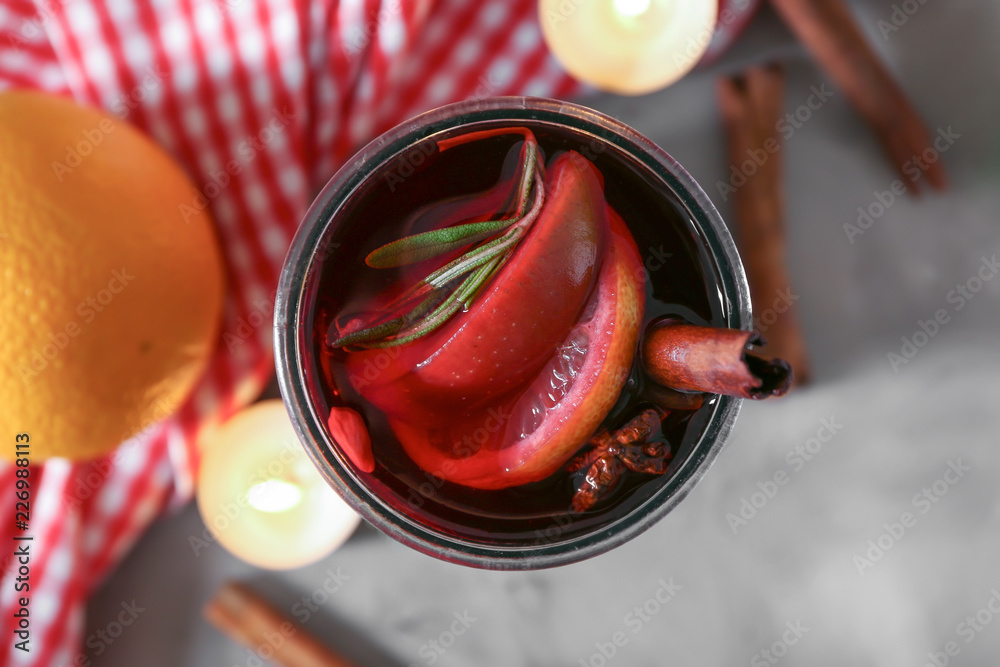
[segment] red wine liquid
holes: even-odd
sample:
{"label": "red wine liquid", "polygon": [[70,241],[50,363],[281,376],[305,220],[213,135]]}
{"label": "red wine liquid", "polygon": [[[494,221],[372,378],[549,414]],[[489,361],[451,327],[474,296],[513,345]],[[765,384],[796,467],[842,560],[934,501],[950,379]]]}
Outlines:
{"label": "red wine liquid", "polygon": [[[310,324],[314,341],[306,365],[317,412],[324,422],[332,405],[347,405],[362,412],[371,432],[376,469],[370,474],[354,471],[374,495],[415,522],[475,543],[500,546],[523,546],[553,543],[598,530],[636,509],[666,483],[697,443],[714,406],[714,399],[694,411],[674,411],[665,419],[656,439],[669,445],[673,456],[667,474],[658,476],[626,472],[612,493],[585,513],[573,513],[570,503],[582,475],[559,471],[543,481],[503,490],[485,491],[452,484],[425,472],[413,463],[396,440],[383,415],[357,394],[348,381],[342,364],[347,352],[329,348],[325,338],[332,322],[345,313],[362,311],[371,299],[401,280],[398,270],[372,269],[363,260],[373,249],[401,237],[435,226],[434,214],[469,205],[470,195],[485,191],[513,190],[519,135],[502,135],[457,146],[441,153],[426,139],[371,177],[348,199],[321,245],[321,277]],[[591,160],[604,176],[606,199],[628,224],[646,267],[645,323],[667,314],[698,324],[724,326],[723,307],[710,259],[687,212],[647,169],[610,143],[547,123],[509,123],[533,130],[546,162],[563,150],[575,150]],[[603,426],[617,428],[648,406],[642,392],[648,380],[638,365],[638,354],[626,386]],[[494,124],[462,128],[461,133],[503,126]],[[500,206],[514,205],[506,198]]]}

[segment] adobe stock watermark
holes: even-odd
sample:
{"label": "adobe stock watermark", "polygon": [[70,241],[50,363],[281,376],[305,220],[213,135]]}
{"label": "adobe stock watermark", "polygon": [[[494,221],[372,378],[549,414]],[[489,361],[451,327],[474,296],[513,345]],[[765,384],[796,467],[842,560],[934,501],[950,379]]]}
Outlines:
{"label": "adobe stock watermark", "polygon": [[142,102],[148,98],[155,88],[162,84],[167,74],[156,65],[150,65],[145,68],[143,75],[138,84],[128,91],[113,98],[108,110],[122,120],[126,119]]}
{"label": "adobe stock watermark", "polygon": [[[62,183],[67,176],[83,163],[84,159],[91,155],[119,125],[115,123],[109,118],[102,118],[94,128],[82,130],[76,143],[65,145],[65,156],[63,161],[54,160],[50,164],[57,181]],[[153,89],[160,85],[165,77],[165,73],[152,66],[148,66],[140,82],[128,92],[115,98],[110,107],[111,112],[123,120],[138,106],[140,102],[146,99]]]}
{"label": "adobe stock watermark", "polygon": [[[147,609],[137,605],[136,599],[129,602],[122,601],[121,606],[121,611],[117,614],[116,618],[86,637],[85,646],[93,651],[92,655],[99,658],[136,620]],[[85,654],[79,654],[74,661],[68,664],[75,665],[82,665],[89,664]]]}
{"label": "adobe stock watermark", "polygon": [[332,238],[325,238],[319,245],[314,256],[314,261],[318,263],[326,262],[329,259],[342,247],[341,243],[333,241]]}
{"label": "adobe stock watermark", "polygon": [[395,192],[396,187],[410,176],[421,166],[426,162],[427,158],[436,152],[437,148],[435,140],[427,138],[418,142],[394,160],[393,166],[382,175],[391,192]]}
{"label": "adobe stock watermark", "polygon": [[952,318],[952,314],[961,311],[1000,271],[1000,264],[995,253],[989,258],[983,256],[976,272],[965,281],[958,284],[945,295],[945,302],[951,306],[951,313],[946,307],[938,308],[932,316],[926,320],[917,320],[917,327],[912,334],[902,336],[899,350],[887,352],[888,362],[894,373],[898,374],[900,367],[909,363],[918,355]]}
{"label": "adobe stock watermark", "polygon": [[[843,226],[848,241],[853,245],[857,237],[861,236],[886,214],[886,213],[907,191],[906,183],[901,179],[896,179],[884,190],[873,191],[873,200],[867,205],[859,206],[856,211],[858,215],[855,223],[846,222]],[[962,135],[955,132],[950,125],[946,128],[938,128],[932,147],[927,148],[921,155],[914,155],[904,163],[902,170],[911,182],[917,182],[929,168],[939,160],[942,154],[948,151]]]}
{"label": "adobe stock watermark", "polygon": [[725,515],[726,521],[734,535],[756,517],[778,494],[785,485],[822,451],[824,445],[829,443],[845,427],[837,421],[835,416],[820,419],[820,425],[815,435],[798,444],[787,452],[784,459],[787,469],[783,467],[776,470],[771,476],[756,482],[756,490],[740,498],[739,506]]}
{"label": "adobe stock watermark", "polygon": [[[161,422],[174,414],[179,406],[173,404],[162,398],[156,401],[150,414],[143,417],[135,431],[129,430],[123,431],[119,438],[123,441],[127,439],[138,439],[148,434],[156,428]],[[115,453],[116,460],[120,457],[125,455],[129,448],[121,447]]]}
{"label": "adobe stock watermark", "polygon": [[77,475],[75,482],[75,488],[72,494],[63,498],[68,507],[79,507],[108,479],[115,468],[118,451],[117,449],[114,457],[105,458],[96,460],[89,464],[90,468],[86,475]]}
{"label": "adobe stock watermark", "polygon": [[401,12],[401,0],[387,0],[382,3],[375,17],[366,21],[363,26],[355,26],[341,43],[341,47],[345,55],[349,58],[353,58],[360,54],[362,50],[369,46],[380,30],[386,26],[395,17],[399,16]]}
{"label": "adobe stock watermark", "polygon": [[[677,51],[673,54],[674,65],[680,68],[693,66],[696,62],[702,58],[716,31],[720,27],[728,27],[741,16],[742,12],[748,9],[751,0],[734,0],[718,15],[716,24],[702,29],[697,33],[690,36],[683,50]],[[556,8],[548,7],[543,18],[550,28],[554,28],[569,19],[578,9],[590,0],[562,0]]]}
{"label": "adobe stock watermark", "polygon": [[777,664],[788,654],[790,647],[795,646],[811,629],[805,626],[800,619],[785,622],[785,629],[780,636],[768,647],[762,649],[751,657],[750,662],[751,667],[764,667]]}
{"label": "adobe stock watermark", "polygon": [[409,667],[420,667],[420,665],[434,665],[472,626],[478,619],[470,614],[468,610],[452,612],[453,619],[449,626],[440,632],[437,637],[427,640],[419,647],[417,652],[420,662],[410,663]]}
{"label": "adobe stock watermark", "polygon": [[27,384],[48,368],[49,364],[58,357],[85,328],[102,314],[135,278],[125,267],[111,271],[111,276],[105,287],[87,297],[77,305],[75,311],[80,319],[73,319],[66,323],[61,330],[48,333],[47,338],[40,346],[32,349],[27,366],[19,363],[18,371],[23,383]]}
{"label": "adobe stock watermark", "polygon": [[231,184],[233,178],[239,175],[257,156],[265,151],[267,145],[273,141],[296,118],[285,106],[280,110],[273,108],[267,123],[259,131],[243,138],[236,146],[236,158],[231,159],[224,165],[224,169],[209,172],[207,181],[200,190],[195,190],[190,204],[181,202],[178,206],[181,216],[186,223],[190,222],[191,217],[208,208],[211,201],[220,195],[223,190]]}
{"label": "adobe stock watermark", "polygon": [[728,27],[735,21],[749,8],[750,0],[735,0],[728,4],[718,16],[715,25],[703,27],[699,32],[693,34],[688,38],[683,51],[676,51],[671,55],[675,67],[680,68],[693,67],[704,55],[717,31]]}
{"label": "adobe stock watermark", "polygon": [[565,532],[574,524],[574,515],[567,514],[563,515],[555,515],[550,525],[543,529],[537,529],[534,531],[535,539],[534,544],[540,546],[553,544],[560,541]]}
{"label": "adobe stock watermark", "polygon": [[314,614],[329,602],[330,598],[341,590],[346,582],[352,578],[348,575],[342,573],[341,568],[337,566],[336,570],[326,569],[324,580],[307,595],[303,595],[291,608],[291,613],[303,624],[308,623]]}
{"label": "adobe stock watermark", "polygon": [[7,32],[7,40],[8,44],[14,52],[18,52],[28,43],[43,38],[46,33],[45,25],[55,14],[55,9],[62,3],[52,0],[40,0],[34,4],[38,11],[32,16],[23,20],[18,30]]}
{"label": "adobe stock watermark", "polygon": [[251,338],[256,330],[263,326],[270,327],[273,322],[274,310],[277,294],[276,288],[267,298],[255,299],[251,304],[251,309],[248,313],[237,317],[236,326],[232,331],[223,331],[223,340],[229,352],[233,352],[241,345]]}
{"label": "adobe stock watermark", "polygon": [[957,639],[963,640],[964,645],[971,644],[993,621],[1000,613],[1000,590],[995,586],[990,592],[990,597],[981,608],[957,624],[954,631],[956,638],[948,641],[944,644],[941,651],[927,652],[927,659],[921,667],[947,667],[953,658],[961,654],[962,646]]}
{"label": "adobe stock watermark", "polygon": [[219,11],[220,16],[224,17],[228,14],[229,10],[235,9],[240,7],[244,4],[245,0],[210,0],[213,7],[214,7]]}
{"label": "adobe stock watermark", "polygon": [[587,657],[579,659],[579,666],[584,667],[605,667],[617,655],[619,650],[628,644],[630,637],[626,630],[631,631],[631,637],[639,634],[644,628],[649,623],[674,599],[683,587],[670,577],[666,580],[661,578],[657,582],[658,586],[652,594],[644,601],[625,614],[622,621],[624,628],[616,631],[605,641],[598,641],[594,643],[596,650]]}
{"label": "adobe stock watermark", "polygon": [[550,8],[546,9],[545,20],[551,28],[558,25],[569,19],[577,10],[581,6],[588,0],[563,0],[555,9]]}
{"label": "adobe stock watermark", "polygon": [[891,35],[900,30],[929,0],[904,0],[903,2],[891,5],[891,11],[887,19],[880,19],[876,22],[876,26],[885,41],[889,40]]}
{"label": "adobe stock watermark", "polygon": [[393,361],[399,358],[401,351],[397,345],[389,348],[382,348],[378,353],[366,355],[361,369],[351,373],[348,378],[351,386],[358,390],[370,386],[381,376],[383,372],[391,366]]}
{"label": "adobe stock watermark", "polygon": [[[762,146],[746,149],[746,159],[738,164],[731,164],[728,182],[716,181],[716,186],[723,201],[728,201],[729,197],[745,185],[770,158],[781,150],[782,146],[774,136],[766,138]],[[835,91],[830,90],[825,83],[818,85],[810,86],[810,93],[804,102],[775,123],[774,129],[787,141],[800,129],[835,95]]]}
{"label": "adobe stock watermark", "polygon": [[662,244],[658,246],[649,246],[641,265],[635,269],[635,281],[644,283],[650,275],[656,273],[666,265],[668,259],[672,257],[673,253],[667,252]]}
{"label": "adobe stock watermark", "polygon": [[111,475],[118,465],[130,455],[142,456],[142,453],[134,453],[137,447],[143,443],[143,437],[157,427],[161,422],[174,414],[179,406],[173,404],[162,397],[155,401],[149,414],[143,416],[137,430],[128,429],[122,432],[118,439],[121,443],[111,454],[80,465],[80,470],[75,477],[73,489],[63,494],[63,501],[68,509],[77,509],[95,493]]}
{"label": "adobe stock watermark", "polygon": [[46,24],[56,17],[61,7],[72,0],[35,0],[32,4],[37,11],[34,15],[23,20],[20,27],[16,32],[12,31],[7,34],[7,42],[14,51],[20,51],[27,43],[43,39],[48,42]]}
{"label": "adobe stock watermark", "polygon": [[[481,424],[463,435],[461,441],[450,442],[450,449],[457,459],[466,458],[474,454],[495,434],[501,431],[513,413],[503,411],[502,407],[489,407]],[[411,488],[406,501],[414,509],[420,509],[427,500],[433,498],[448,478],[455,473],[457,469],[455,461],[449,459],[442,464],[441,468],[432,472],[422,470],[424,481]],[[449,450],[441,443],[432,443],[440,446],[443,451]]]}
{"label": "adobe stock watermark", "polygon": [[[243,664],[247,667],[269,667],[271,659],[275,656],[277,650],[281,648],[287,640],[296,634],[297,630],[291,622],[286,620],[282,622],[275,628],[268,629],[259,635],[262,639],[251,648],[245,648],[247,657]],[[238,664],[232,667],[240,667]]]}
{"label": "adobe stock watermark", "polygon": [[[121,609],[115,619],[88,635],[85,640],[85,646],[92,651],[91,657],[99,657],[132,625],[147,608],[138,606],[137,601],[133,598],[130,602],[121,601]],[[80,652],[69,662],[62,663],[62,667],[89,667],[93,662],[86,652]]]}
{"label": "adobe stock watermark", "polygon": [[[437,139],[425,138],[415,143],[392,161],[391,166],[382,175],[391,192],[395,192],[397,187],[416,172],[437,150]],[[592,162],[607,150],[606,144],[601,138],[593,137],[585,144],[574,147],[577,152]],[[479,80],[480,84],[469,99],[480,99],[491,96],[500,85],[500,81],[493,81],[493,73],[488,73],[486,77],[480,76]]]}
{"label": "adobe stock watermark", "polygon": [[471,94],[463,99],[468,100],[483,100],[496,94],[503,82],[495,78],[492,68],[485,75],[480,75],[477,79],[477,85]]}
{"label": "adobe stock watermark", "polygon": [[972,468],[966,465],[959,458],[947,461],[947,465],[941,477],[924,487],[911,498],[911,506],[916,512],[907,510],[901,513],[897,520],[883,523],[883,531],[876,537],[868,541],[864,552],[853,556],[852,560],[860,576],[882,559],[905,535],[909,530],[916,526],[921,516],[928,514]]}
{"label": "adobe stock watermark", "polygon": [[753,322],[754,330],[762,334],[766,333],[767,330],[777,322],[779,316],[789,311],[796,302],[800,300],[800,295],[794,294],[789,286],[784,289],[776,291],[775,297],[770,305],[753,316]]}

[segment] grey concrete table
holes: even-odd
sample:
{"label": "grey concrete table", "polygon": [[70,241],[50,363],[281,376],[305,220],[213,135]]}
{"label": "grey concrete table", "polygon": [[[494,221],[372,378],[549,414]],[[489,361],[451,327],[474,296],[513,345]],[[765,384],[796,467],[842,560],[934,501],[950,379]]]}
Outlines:
{"label": "grey concrete table", "polygon": [[[88,607],[88,634],[106,626],[133,599],[146,611],[100,655],[87,648],[94,665],[254,665],[253,658],[200,620],[199,608],[223,580],[243,578],[288,612],[305,595],[322,603],[297,619],[361,665],[767,665],[918,665],[947,658],[952,665],[992,665],[1000,651],[1000,445],[1000,279],[983,281],[980,291],[958,299],[952,291],[978,275],[994,277],[993,259],[1000,251],[1000,3],[926,1],[900,29],[883,39],[877,24],[893,10],[887,0],[855,5],[870,35],[931,126],[959,136],[944,156],[953,186],[945,196],[900,197],[861,235],[849,240],[845,228],[897,178],[872,136],[841,95],[832,96],[785,144],[790,266],[815,367],[816,385],[777,403],[746,405],[731,442],[705,480],[678,509],[648,533],[606,556],[556,570],[531,573],[490,573],[448,565],[408,550],[364,526],[345,547],[315,566],[283,574],[264,573],[239,562],[216,545],[194,557],[187,537],[204,529],[193,506],[157,522]],[[637,127],[680,160],[730,217],[716,186],[730,168],[714,100],[713,71],[697,73],[660,94],[634,99],[596,97],[584,101]],[[776,54],[790,64],[786,106],[793,112],[825,78],[775,22],[766,15],[717,71]],[[888,358],[941,308],[949,318],[908,363],[892,368]],[[780,470],[788,479],[776,490],[768,484]],[[448,637],[457,613],[462,634]]]}

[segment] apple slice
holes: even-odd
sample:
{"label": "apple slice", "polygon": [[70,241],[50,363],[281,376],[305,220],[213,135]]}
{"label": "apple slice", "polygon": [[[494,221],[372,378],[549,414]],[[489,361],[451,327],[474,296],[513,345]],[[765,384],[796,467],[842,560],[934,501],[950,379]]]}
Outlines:
{"label": "apple slice", "polygon": [[[497,397],[524,386],[552,356],[554,350],[580,316],[598,274],[608,225],[601,175],[589,160],[571,150],[553,158],[545,173],[546,198],[538,218],[511,257],[466,311],[457,315],[434,333],[396,348],[351,353],[345,362],[352,383],[362,396],[391,417],[413,424],[438,427],[493,401]],[[365,371],[374,366],[380,370],[374,379]]]}
{"label": "apple slice", "polygon": [[644,272],[635,243],[620,217],[609,208],[611,231],[597,285],[578,322],[566,328],[568,332],[524,392],[492,402],[463,418],[454,414],[452,421],[442,426],[430,427],[392,418],[389,422],[407,454],[424,470],[450,482],[481,489],[500,489],[542,480],[558,470],[590,438],[616,402],[629,373],[635,355],[644,308]]}

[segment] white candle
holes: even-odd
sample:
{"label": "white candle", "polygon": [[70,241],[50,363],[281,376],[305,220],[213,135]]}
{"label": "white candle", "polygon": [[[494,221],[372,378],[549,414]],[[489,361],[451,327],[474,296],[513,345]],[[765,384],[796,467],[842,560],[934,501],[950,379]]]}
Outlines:
{"label": "white candle", "polygon": [[679,79],[696,65],[708,46],[715,28],[718,8],[716,0],[539,0],[539,15],[543,34],[551,51],[569,73],[578,79],[607,91],[623,94],[643,94],[662,88]]}
{"label": "white candle", "polygon": [[281,400],[269,400],[250,406],[219,427],[204,445],[197,489],[197,500],[200,513],[208,529],[226,549],[239,558],[262,568],[285,569],[300,567],[316,561],[332,552],[352,534],[361,519],[324,481],[305,453],[295,434]]}

